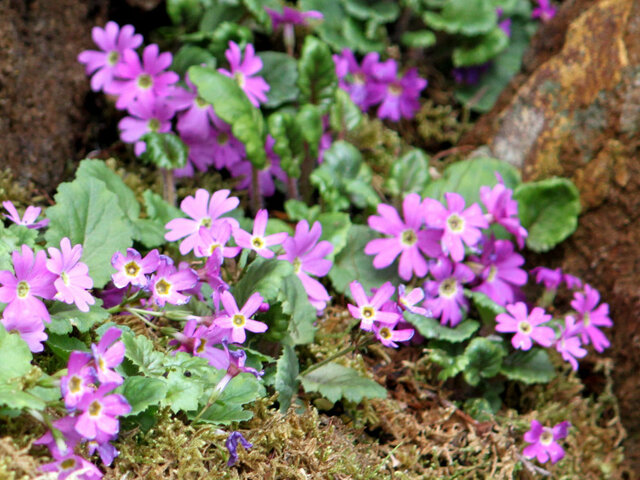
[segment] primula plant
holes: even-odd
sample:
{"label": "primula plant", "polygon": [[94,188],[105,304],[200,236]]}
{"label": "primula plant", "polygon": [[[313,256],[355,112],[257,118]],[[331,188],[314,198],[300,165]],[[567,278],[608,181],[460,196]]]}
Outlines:
{"label": "primula plant", "polygon": [[[429,78],[416,62],[406,63],[388,47],[400,17],[413,28],[401,35],[403,48],[424,49],[436,42],[452,60],[456,82],[466,84],[457,97],[464,101],[473,84],[506,83],[502,59],[518,63],[535,22],[549,22],[556,12],[549,2],[478,0],[473,1],[337,2],[300,1],[297,5],[251,1],[199,2],[175,0],[166,3],[173,26],[163,30],[158,44],[147,44],[133,26],[110,22],[91,31],[97,49],[78,53],[93,90],[115,105],[119,134],[133,162],[146,161],[162,182],[132,184],[109,160],[82,159],[73,179],[59,185],[50,207],[28,206],[22,213],[8,200],[0,244],[0,414],[6,417],[31,416],[46,432],[32,443],[44,458],[39,469],[61,478],[98,479],[119,471],[119,450],[170,419],[184,427],[225,436],[220,446],[228,469],[242,463],[243,451],[260,448],[249,426],[269,416],[305,415],[315,407],[364,427],[389,392],[374,367],[376,355],[390,365],[409,351],[433,372],[433,381],[455,393],[454,411],[479,429],[486,422],[509,426],[514,466],[539,473],[548,471],[531,463],[561,462],[565,443],[581,434],[567,419],[534,418],[527,410],[515,423],[500,413],[514,406],[509,393],[545,385],[580,369],[582,361],[608,348],[609,308],[596,289],[567,272],[529,264],[527,251],[546,253],[575,231],[580,208],[578,190],[568,179],[554,178],[522,183],[518,170],[496,159],[477,156],[441,167],[420,149],[396,141],[386,163],[375,156],[382,140],[367,148],[362,139],[378,131],[392,139],[409,130],[429,91]],[[475,107],[486,109],[500,90],[491,90]]]}

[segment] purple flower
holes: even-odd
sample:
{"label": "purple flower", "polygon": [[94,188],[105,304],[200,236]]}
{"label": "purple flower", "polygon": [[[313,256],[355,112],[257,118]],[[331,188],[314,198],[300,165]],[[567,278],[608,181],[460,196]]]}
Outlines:
{"label": "purple flower", "polygon": [[488,224],[479,206],[475,203],[466,209],[464,197],[456,193],[449,192],[444,194],[449,209],[436,200],[427,197],[423,203],[424,217],[429,226],[444,230],[441,240],[441,247],[444,252],[449,254],[454,261],[459,262],[463,260],[465,254],[464,249],[464,244],[470,247],[476,246],[483,236],[479,228],[488,228]]}
{"label": "purple flower", "polygon": [[229,452],[230,456],[227,464],[229,467],[234,465],[238,459],[237,449],[238,443],[239,441],[245,449],[250,449],[253,445],[245,439],[241,433],[237,431],[235,431],[230,434],[225,443],[225,445]]}
{"label": "purple flower", "polygon": [[440,317],[440,324],[445,325],[450,324],[451,327],[455,327],[462,319],[462,311],[467,309],[468,303],[464,295],[462,284],[467,283],[473,280],[475,276],[470,268],[461,263],[455,264],[445,257],[439,259],[439,262],[430,269],[435,280],[426,282],[426,290],[430,297],[424,302],[434,317]]}
{"label": "purple flower", "polygon": [[474,85],[478,83],[483,75],[488,71],[492,64],[490,61],[482,64],[465,67],[460,67],[452,69],[452,73],[455,83],[463,85]]}
{"label": "purple flower", "polygon": [[567,287],[572,290],[579,289],[583,288],[582,287],[582,282],[579,278],[569,274],[564,273],[562,277]]}
{"label": "purple flower", "polygon": [[368,221],[370,228],[384,234],[394,236],[390,238],[374,239],[367,243],[364,252],[369,255],[376,255],[373,261],[374,267],[380,269],[391,265],[398,255],[400,255],[398,271],[401,278],[406,281],[410,280],[413,273],[420,278],[426,276],[428,269],[428,265],[421,253],[434,257],[440,254],[440,248],[438,244],[440,233],[433,230],[429,231],[421,230],[424,222],[422,213],[420,196],[414,192],[406,196],[403,202],[403,213],[405,221],[400,218],[395,208],[385,204],[379,204],[377,208],[379,216],[369,216]]}
{"label": "purple flower", "polygon": [[606,348],[610,346],[610,342],[597,327],[612,327],[613,323],[609,316],[609,305],[606,303],[597,306],[600,300],[600,295],[598,291],[586,284],[583,292],[575,292],[571,305],[578,314],[578,326],[581,330],[582,342],[585,344],[592,343],[596,351],[601,353]]}
{"label": "purple flower", "polygon": [[111,383],[117,385],[123,384],[123,379],[118,373],[111,369],[116,367],[121,364],[124,358],[125,350],[124,342],[118,341],[122,333],[121,330],[115,327],[110,327],[103,335],[98,345],[92,344],[91,347],[97,378],[102,384]]}
{"label": "purple flower", "polygon": [[100,433],[111,436],[116,434],[119,430],[119,423],[116,417],[125,415],[131,411],[131,407],[125,398],[119,394],[105,395],[112,390],[116,386],[113,384],[103,384],[96,391],[85,394],[82,399],[78,402],[77,407],[78,411],[82,412],[79,416],[75,427],[76,431],[88,439],[94,439]]}
{"label": "purple flower", "polygon": [[380,119],[388,118],[393,121],[397,122],[402,118],[411,119],[420,108],[419,98],[421,92],[427,85],[428,81],[418,76],[417,68],[411,68],[400,78],[396,78],[396,66],[394,62],[393,68],[385,68],[387,71],[382,75],[377,76],[386,83],[386,90],[381,104],[378,108],[377,115]]}
{"label": "purple flower", "polygon": [[135,143],[134,151],[137,156],[139,156],[146,151],[146,144],[141,138],[144,134],[157,132],[164,133],[171,131],[171,121],[175,112],[167,103],[163,98],[153,96],[151,97],[143,97],[129,104],[127,110],[132,115],[122,118],[118,124],[121,139],[126,143]]}
{"label": "purple flower", "polygon": [[58,474],[54,477],[58,480],[64,480],[70,477],[75,479],[92,480],[98,480],[102,478],[103,474],[94,464],[71,452],[70,453],[57,459],[50,463],[44,464],[39,467],[42,472],[54,472]]}
{"label": "purple flower", "polygon": [[246,94],[252,104],[256,107],[267,101],[266,93],[270,88],[263,78],[254,76],[262,69],[263,64],[261,59],[255,55],[253,44],[247,44],[244,59],[242,57],[242,53],[239,46],[235,42],[229,41],[229,49],[224,53],[230,65],[230,71],[222,68],[218,69],[218,72],[235,80]]}
{"label": "purple flower", "polygon": [[[268,134],[266,141],[265,147],[267,155],[267,161],[264,167],[257,172],[258,176],[258,181],[260,194],[264,197],[269,197],[274,195],[276,191],[276,187],[274,179],[277,179],[284,183],[289,179],[280,166],[280,157],[272,150],[276,140]],[[253,194],[252,181],[252,166],[249,160],[242,160],[228,167],[233,177],[243,177],[241,181],[236,185],[236,189],[248,189],[251,197]]]}
{"label": "purple flower", "polygon": [[[188,196],[182,201],[180,207],[191,219],[180,218],[174,219],[167,223],[166,228],[170,230],[165,236],[166,241],[174,241],[186,237],[181,243],[179,249],[181,254],[185,255],[195,247],[199,240],[200,234],[200,227],[208,228],[214,225],[220,216],[234,209],[239,203],[239,199],[235,197],[229,197],[230,190],[220,190],[216,192],[210,197],[209,192],[203,189],[198,189],[194,197]],[[235,227],[235,220],[231,219],[223,219],[218,221],[231,222]]]}
{"label": "purple flower", "polygon": [[230,247],[226,246],[231,236],[232,230],[231,224],[226,222],[217,222],[209,228],[200,227],[198,241],[194,249],[194,253],[196,257],[209,257],[213,256],[222,264],[224,258],[230,258],[234,257],[241,251],[241,247]]}
{"label": "purple flower", "polygon": [[215,115],[213,121],[214,128],[211,135],[213,141],[212,146],[212,153],[214,160],[214,164],[217,169],[228,168],[232,167],[246,158],[246,153],[243,144],[236,137],[232,135],[231,126]]}
{"label": "purple flower", "polygon": [[157,249],[152,250],[143,258],[137,250],[128,247],[126,256],[120,252],[116,252],[112,257],[111,264],[118,271],[112,275],[112,281],[117,288],[123,288],[129,285],[136,287],[144,288],[148,283],[148,279],[146,275],[153,273],[160,264],[159,253]]}
{"label": "purple flower", "polygon": [[286,6],[282,6],[282,12],[269,8],[265,8],[265,9],[271,18],[272,22],[272,27],[274,31],[278,29],[279,26],[284,24],[297,25],[306,25],[308,19],[323,19],[323,15],[321,12],[313,10],[302,12]]}
{"label": "purple flower", "polygon": [[518,202],[512,199],[513,191],[505,186],[500,176],[496,173],[499,182],[493,187],[484,186],[480,187],[480,197],[488,212],[487,216],[490,223],[496,223],[504,227],[507,231],[515,236],[519,248],[523,248],[528,234],[527,230],[521,226],[518,214]]}
{"label": "purple flower", "polygon": [[75,407],[84,396],[94,390],[93,386],[97,380],[95,368],[90,365],[91,357],[88,353],[77,351],[72,351],[69,357],[67,368],[68,373],[60,379],[60,383],[61,391],[66,407],[71,409]]}
{"label": "purple flower", "polygon": [[17,332],[20,336],[27,344],[31,352],[38,353],[44,350],[43,342],[47,340],[48,336],[45,330],[44,324],[42,318],[28,316],[24,316],[19,313],[14,311],[9,313],[5,311],[0,321],[8,332]]}
{"label": "purple flower", "polygon": [[[372,106],[380,102],[384,98],[386,90],[386,84],[378,79],[380,75],[380,71],[385,71],[396,68],[394,60],[390,59],[383,63],[379,62],[379,55],[375,52],[368,53],[362,60],[362,66],[359,65],[352,51],[345,48],[340,55],[333,56],[336,67],[336,71],[339,81],[339,86],[349,94],[352,101],[364,111],[368,110]],[[393,76],[395,76],[395,70],[393,70]]]}
{"label": "purple flower", "polygon": [[327,241],[318,241],[322,232],[322,228],[320,222],[315,222],[311,228],[306,220],[302,220],[297,224],[294,237],[288,237],[283,243],[284,253],[276,258],[290,262],[294,268],[294,272],[301,281],[312,305],[319,311],[323,310],[330,298],[324,286],[309,274],[321,277],[327,274],[331,268],[333,261],[323,258],[333,252],[333,245]]}
{"label": "purple flower", "polygon": [[197,285],[198,281],[198,276],[193,270],[189,268],[177,270],[174,265],[168,262],[162,262],[154,276],[151,278],[149,287],[152,293],[151,301],[162,308],[167,303],[177,305],[181,305],[185,304],[189,301],[190,297],[180,292],[191,289]]}
{"label": "purple flower", "polygon": [[51,260],[46,261],[46,266],[49,271],[58,276],[53,283],[57,291],[54,298],[68,304],[74,303],[81,312],[89,312],[89,305],[95,304],[95,299],[87,290],[93,288],[93,281],[89,275],[89,270],[87,265],[80,261],[83,251],[82,245],[79,244],[72,247],[69,239],[65,236],[61,241],[60,246],[60,250],[54,247],[49,247],[48,252]]}
{"label": "purple flower", "polygon": [[117,66],[117,75],[121,80],[115,80],[105,89],[106,93],[120,95],[115,105],[119,109],[127,109],[136,99],[142,99],[150,102],[154,97],[163,97],[169,94],[173,85],[179,80],[179,76],[173,71],[165,71],[172,63],[172,53],[166,52],[159,54],[159,48],[155,43],[144,48],[141,64],[138,54],[132,50],[123,51],[123,61]]}
{"label": "purple flower", "polygon": [[245,330],[258,333],[264,332],[269,328],[265,323],[254,320],[250,318],[259,308],[263,301],[262,296],[257,292],[251,295],[242,308],[239,309],[235,300],[230,292],[226,291],[221,294],[221,299],[224,309],[222,315],[215,320],[215,325],[222,328],[231,328],[231,340],[236,343],[243,343],[246,338],[246,334]]}
{"label": "purple flower", "polygon": [[552,270],[548,268],[540,266],[535,268],[531,270],[531,273],[535,275],[535,280],[537,284],[543,283],[546,289],[554,290],[558,288],[562,282],[563,276],[562,270],[559,268]]}
{"label": "purple flower", "polygon": [[243,248],[255,251],[259,255],[265,258],[271,258],[276,254],[267,247],[281,245],[288,236],[287,232],[283,232],[265,236],[265,231],[267,226],[268,216],[267,210],[261,209],[256,215],[253,228],[252,235],[239,228],[233,231],[233,235],[237,245]]}
{"label": "purple flower", "polygon": [[555,331],[550,327],[541,325],[552,319],[551,315],[546,314],[543,308],[536,307],[528,314],[526,305],[522,302],[505,306],[509,313],[501,313],[496,316],[496,331],[504,333],[516,333],[512,339],[512,346],[517,349],[528,350],[532,348],[534,341],[545,347],[549,347],[554,343],[555,337]]}
{"label": "purple flower", "polygon": [[50,322],[50,316],[43,302],[37,298],[52,299],[56,293],[56,289],[54,285],[55,275],[48,271],[46,267],[47,258],[43,249],[34,255],[33,250],[26,245],[22,245],[21,252],[13,251],[12,257],[15,275],[7,270],[0,271],[0,301],[8,304],[4,311],[5,316],[15,316],[19,318],[36,317],[46,322]]}
{"label": "purple flower", "polygon": [[541,463],[545,463],[550,459],[554,464],[563,458],[565,454],[564,450],[556,441],[565,438],[571,425],[568,421],[564,421],[556,425],[552,428],[546,427],[536,420],[532,420],[530,430],[524,434],[524,440],[530,444],[523,451],[523,455],[527,458],[531,459],[536,458]]}
{"label": "purple flower", "polygon": [[385,346],[393,348],[398,348],[398,344],[394,342],[402,342],[411,340],[415,333],[415,329],[407,329],[397,330],[393,329],[399,324],[397,322],[391,325],[381,325],[373,324],[373,330],[376,338]]}
{"label": "purple flower", "polygon": [[398,286],[398,305],[400,309],[425,316],[429,316],[432,314],[424,308],[416,306],[417,303],[423,300],[425,295],[423,289],[419,288],[413,288],[410,292],[406,292],[406,287],[402,284]]}
{"label": "purple flower", "polygon": [[539,6],[539,7],[533,9],[532,13],[531,18],[535,19],[538,18],[543,22],[547,22],[555,16],[556,12],[556,8],[550,2],[550,0],[536,0]]}
{"label": "purple flower", "polygon": [[482,258],[472,258],[472,260],[480,262],[484,267],[480,275],[482,280],[481,284],[473,288],[473,291],[482,292],[498,304],[503,306],[514,301],[516,293],[520,291],[517,287],[527,283],[527,272],[518,267],[524,264],[524,257],[514,252],[513,244],[508,240],[489,240],[484,246]]}
{"label": "purple flower", "polygon": [[224,369],[218,365],[223,364],[227,356],[224,351],[214,347],[213,337],[228,330],[230,333],[231,329],[221,329],[214,325],[209,327],[203,325],[199,325],[196,319],[191,319],[186,322],[182,333],[173,333],[174,339],[169,342],[170,347],[178,345],[177,351],[188,352],[194,356],[198,356],[206,359],[214,368]]}
{"label": "purple flower", "polygon": [[396,290],[390,282],[384,283],[375,293],[371,299],[368,298],[361,284],[354,280],[350,285],[352,295],[356,302],[357,306],[350,304],[347,305],[349,311],[354,318],[361,319],[360,328],[365,331],[373,331],[374,322],[378,322],[386,324],[387,326],[396,324],[401,317],[398,313],[386,311],[382,311],[382,306],[389,301]]}
{"label": "purple flower", "polygon": [[92,36],[95,43],[103,51],[88,50],[81,52],[78,56],[78,61],[86,65],[86,71],[87,75],[94,74],[91,80],[91,86],[92,90],[97,91],[107,88],[112,82],[116,73],[117,68],[121,61],[126,50],[133,54],[135,49],[141,45],[143,40],[142,35],[134,33],[134,27],[131,25],[126,25],[121,28],[114,22],[110,21],[106,25],[104,29],[96,26],[92,30]]}
{"label": "purple flower", "polygon": [[44,445],[48,447],[53,457],[57,459],[64,457],[72,453],[75,447],[84,439],[79,433],[75,431],[75,425],[78,418],[74,416],[65,416],[53,422],[52,426],[62,434],[62,441],[57,442],[50,429],[43,436],[33,442],[36,445]]}
{"label": "purple flower", "polygon": [[582,358],[587,355],[587,350],[581,347],[581,342],[578,336],[580,332],[580,327],[575,325],[575,318],[569,315],[565,316],[565,327],[562,329],[561,334],[555,345],[556,350],[561,354],[563,359],[571,364],[574,371],[578,370],[578,362],[575,358]]}
{"label": "purple flower", "polygon": [[17,210],[11,201],[4,201],[3,206],[10,214],[5,216],[16,224],[24,226],[33,229],[38,229],[47,226],[49,223],[49,219],[44,219],[39,222],[35,222],[41,211],[41,207],[28,206],[25,211],[23,217],[21,219]]}

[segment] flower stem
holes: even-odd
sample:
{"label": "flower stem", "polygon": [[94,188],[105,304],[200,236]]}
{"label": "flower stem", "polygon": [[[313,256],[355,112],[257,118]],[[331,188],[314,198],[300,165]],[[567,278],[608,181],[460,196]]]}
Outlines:
{"label": "flower stem", "polygon": [[173,175],[173,171],[170,169],[161,169],[162,176],[163,180],[163,190],[164,198],[170,205],[175,206],[176,202],[176,195],[175,184]]}

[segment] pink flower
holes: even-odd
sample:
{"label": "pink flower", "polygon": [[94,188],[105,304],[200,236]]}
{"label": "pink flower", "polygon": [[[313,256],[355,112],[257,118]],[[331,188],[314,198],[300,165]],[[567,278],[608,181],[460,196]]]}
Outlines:
{"label": "pink flower", "polygon": [[265,231],[267,226],[268,216],[268,211],[263,209],[258,211],[255,218],[252,235],[239,228],[232,232],[238,246],[247,249],[255,251],[259,255],[265,258],[271,258],[276,254],[267,247],[281,245],[288,236],[287,232],[283,232],[265,236]]}
{"label": "pink flower", "polygon": [[[260,194],[264,197],[269,197],[274,195],[276,191],[276,185],[274,179],[278,179],[283,183],[287,182],[288,178],[286,174],[280,166],[280,157],[273,151],[273,147],[275,140],[268,134],[266,141],[265,147],[267,155],[267,161],[264,167],[257,172],[259,189]],[[230,172],[233,177],[242,177],[241,181],[236,185],[236,189],[248,189],[251,197],[253,194],[252,181],[252,166],[249,160],[242,160],[228,166]]]}
{"label": "pink flower", "polygon": [[425,294],[422,288],[414,288],[409,292],[406,291],[405,285],[398,285],[398,307],[402,310],[425,316],[431,316],[431,312],[429,312],[424,308],[415,305],[424,299]]}
{"label": "pink flower", "polygon": [[394,342],[400,342],[409,341],[414,336],[415,330],[413,329],[394,330],[398,323],[391,325],[381,325],[373,324],[373,330],[376,338],[385,346],[393,348],[398,348],[398,344]]}
{"label": "pink flower", "polygon": [[400,78],[396,78],[396,66],[394,62],[392,68],[385,67],[386,72],[378,76],[380,80],[386,82],[386,91],[381,104],[378,108],[377,115],[380,119],[388,118],[393,121],[397,122],[402,118],[411,119],[420,108],[419,100],[421,91],[427,86],[428,81],[418,76],[417,68],[411,68]]}
{"label": "pink flower", "polygon": [[43,472],[54,472],[58,474],[54,477],[58,480],[64,480],[70,477],[75,479],[92,480],[99,480],[103,478],[103,474],[94,464],[75,454],[71,451],[70,453],[57,459],[50,463],[44,464],[39,467]]}
{"label": "pink flower", "polygon": [[164,133],[171,131],[171,121],[175,112],[167,103],[163,98],[153,96],[151,97],[143,97],[129,104],[127,110],[132,115],[122,118],[118,124],[121,139],[126,143],[135,143],[134,151],[137,156],[139,156],[146,151],[146,144],[141,138],[144,134],[153,132]]}
{"label": "pink flower", "polygon": [[95,299],[87,290],[93,288],[93,281],[88,274],[89,270],[86,264],[80,261],[82,254],[82,245],[78,244],[71,248],[70,240],[66,236],[60,242],[61,250],[49,246],[48,251],[51,259],[46,262],[47,269],[52,273],[58,276],[54,283],[57,292],[54,298],[69,304],[74,303],[80,311],[89,312],[89,305],[95,304]]}
{"label": "pink flower", "polygon": [[555,337],[555,331],[550,327],[541,325],[551,320],[551,315],[546,314],[543,308],[536,307],[528,314],[526,305],[522,302],[505,306],[509,313],[501,313],[496,316],[496,331],[504,333],[516,333],[512,339],[512,346],[517,349],[528,350],[532,348],[534,341],[545,347],[549,347],[554,343]]}
{"label": "pink flower", "polygon": [[22,220],[17,210],[11,201],[4,201],[3,206],[10,214],[5,216],[15,223],[15,224],[25,226],[29,228],[36,229],[44,227],[49,224],[49,219],[44,219],[36,223],[35,222],[41,211],[41,207],[28,206],[25,211]]}
{"label": "pink flower", "polygon": [[117,288],[123,288],[129,285],[136,287],[144,288],[148,283],[148,277],[145,275],[154,273],[160,262],[158,249],[151,250],[143,259],[139,252],[132,248],[128,248],[126,256],[120,252],[116,252],[112,257],[111,264],[118,271],[112,275],[112,281]]}
{"label": "pink flower", "polygon": [[358,63],[352,51],[346,48],[338,55],[334,55],[333,58],[336,65],[336,71],[339,81],[339,86],[349,94],[352,101],[364,111],[368,110],[372,106],[378,103],[384,98],[386,90],[386,84],[379,80],[380,71],[393,70],[392,76],[395,76],[396,67],[394,60],[390,59],[385,62],[379,62],[379,54],[375,52],[368,53],[363,59],[361,67]]}
{"label": "pink flower", "polygon": [[518,215],[518,202],[512,199],[513,191],[505,186],[500,176],[496,173],[499,181],[493,188],[486,186],[480,187],[480,197],[488,212],[487,216],[490,223],[496,223],[503,226],[507,231],[515,236],[518,245],[521,250],[524,246],[528,233],[527,231],[520,223]]}
{"label": "pink flower", "polygon": [[234,209],[239,203],[239,199],[235,197],[229,197],[230,190],[220,190],[211,195],[204,189],[198,189],[194,197],[188,196],[182,201],[180,207],[191,219],[180,218],[174,219],[167,223],[166,228],[170,230],[165,236],[166,241],[174,241],[186,237],[181,243],[179,249],[181,254],[185,255],[194,248],[199,241],[200,233],[200,227],[208,228],[214,225],[216,221],[227,222],[231,222],[234,227],[237,225],[234,219],[225,219],[217,220],[220,216]]}
{"label": "pink flower", "polygon": [[556,350],[561,354],[563,359],[571,364],[574,371],[578,370],[578,362],[575,358],[584,358],[587,354],[587,350],[581,347],[581,342],[578,336],[580,332],[580,327],[575,325],[575,320],[572,316],[568,315],[565,318],[565,327],[562,329],[561,334],[555,345]]}
{"label": "pink flower", "polygon": [[267,98],[265,94],[270,88],[263,78],[254,76],[262,69],[263,64],[261,59],[255,55],[254,47],[251,43],[246,46],[244,60],[242,57],[242,53],[239,46],[235,42],[229,41],[229,49],[224,53],[230,65],[230,71],[222,68],[218,69],[220,73],[236,80],[251,102],[255,107],[259,107],[261,102],[266,102]]}
{"label": "pink flower", "polygon": [[105,395],[114,389],[115,384],[106,384],[99,387],[96,391],[85,394],[76,406],[78,411],[82,412],[79,416],[75,427],[76,431],[88,439],[94,439],[101,433],[111,436],[116,434],[119,429],[119,423],[116,417],[124,415],[131,411],[131,407],[125,398],[119,394]]}
{"label": "pink flower", "polygon": [[124,358],[125,350],[124,342],[118,341],[122,333],[121,330],[115,327],[110,327],[103,335],[98,345],[92,344],[91,346],[97,379],[104,384],[109,383],[119,385],[123,383],[123,377],[112,369],[121,364]]}
{"label": "pink flower", "polygon": [[564,421],[556,425],[552,428],[546,427],[536,420],[532,420],[530,430],[524,434],[524,440],[531,444],[523,449],[523,455],[527,458],[536,458],[540,463],[544,463],[551,459],[552,463],[556,463],[564,457],[565,453],[563,449],[556,441],[565,438],[571,425],[568,421]]}
{"label": "pink flower", "polygon": [[8,332],[16,331],[27,344],[32,352],[36,353],[44,350],[43,342],[47,340],[48,336],[45,330],[44,324],[42,318],[21,315],[15,311],[8,313],[5,311],[0,321]]}
{"label": "pink flower", "polygon": [[262,296],[257,292],[251,295],[242,308],[239,309],[234,298],[230,292],[226,291],[221,294],[221,299],[224,309],[222,315],[215,320],[215,325],[224,328],[231,328],[231,340],[236,343],[243,343],[246,339],[246,334],[245,330],[258,333],[264,332],[269,328],[265,323],[253,320],[250,318],[259,308],[263,301]]}
{"label": "pink flower", "polygon": [[231,236],[232,228],[230,224],[225,222],[220,222],[213,225],[209,228],[201,227],[199,231],[198,242],[194,249],[194,253],[196,257],[213,257],[222,264],[224,258],[233,258],[241,251],[241,247],[230,247],[226,246]]}
{"label": "pink flower", "polygon": [[424,302],[434,317],[440,317],[440,324],[445,325],[449,324],[453,328],[462,321],[462,312],[468,308],[468,302],[464,295],[463,284],[470,282],[474,279],[474,275],[470,268],[461,263],[455,264],[447,258],[443,257],[430,270],[435,280],[426,282],[426,290],[430,297]]}
{"label": "pink flower", "polygon": [[609,305],[606,303],[597,306],[600,300],[600,296],[599,292],[587,284],[584,287],[584,292],[575,292],[571,305],[576,311],[578,315],[578,322],[577,326],[580,328],[582,340],[584,344],[592,343],[596,352],[602,352],[606,348],[610,346],[610,342],[598,327],[612,327],[613,323],[609,316]]}
{"label": "pink flower", "polygon": [[77,351],[72,351],[69,357],[67,368],[68,373],[60,379],[60,385],[61,391],[65,404],[67,408],[73,409],[86,394],[94,391],[93,385],[97,382],[95,366],[91,364],[91,357],[88,353]]}
{"label": "pink flower", "polygon": [[556,12],[556,7],[551,4],[549,0],[536,0],[539,6],[539,7],[533,9],[531,16],[532,19],[539,18],[542,22],[547,22],[555,16]]}
{"label": "pink flower", "polygon": [[88,50],[81,52],[78,56],[78,61],[86,66],[87,75],[93,74],[91,85],[92,90],[97,91],[108,88],[113,80],[118,66],[121,62],[123,56],[126,51],[133,53],[135,49],[141,45],[143,40],[142,35],[134,33],[134,26],[126,25],[121,28],[114,22],[109,21],[103,29],[97,26],[92,29],[92,36],[94,41],[102,51]]}
{"label": "pink flower", "polygon": [[122,61],[117,67],[117,77],[123,80],[115,80],[105,89],[106,93],[120,95],[115,105],[119,109],[127,109],[136,99],[142,99],[146,101],[152,101],[153,97],[163,97],[171,93],[172,85],[179,81],[179,76],[174,72],[165,70],[171,65],[172,57],[171,53],[167,52],[159,54],[159,48],[155,43],[146,47],[143,52],[143,59],[142,64],[137,53],[132,50],[123,51]]}
{"label": "pink flower", "polygon": [[149,287],[152,293],[150,300],[160,307],[164,307],[166,303],[177,305],[187,304],[191,297],[180,292],[191,289],[197,285],[198,281],[197,274],[189,268],[181,270],[177,270],[174,265],[168,262],[161,262],[156,274],[151,278]]}
{"label": "pink flower", "polygon": [[0,271],[0,301],[8,304],[4,311],[5,316],[15,316],[19,318],[36,317],[46,322],[50,322],[50,316],[43,302],[37,298],[52,299],[56,293],[56,289],[54,285],[55,275],[48,271],[46,267],[46,254],[43,249],[34,255],[33,250],[26,245],[22,245],[21,252],[13,251],[12,257],[15,275],[9,271]]}
{"label": "pink flower", "polygon": [[322,233],[322,228],[320,222],[315,222],[311,228],[306,220],[302,220],[297,224],[294,237],[287,237],[283,243],[284,253],[276,258],[292,263],[295,273],[301,281],[312,305],[319,311],[323,310],[330,298],[324,286],[309,274],[321,277],[327,274],[331,268],[332,261],[324,258],[333,251],[333,245],[327,241],[318,241]]}
{"label": "pink flower", "polygon": [[299,25],[306,25],[307,19],[322,19],[323,15],[321,12],[313,10],[302,12],[286,6],[282,6],[282,13],[276,10],[269,8],[265,8],[265,9],[271,18],[272,22],[272,27],[274,31],[282,24]]}
{"label": "pink flower", "polygon": [[440,232],[432,230],[428,231],[422,230],[424,219],[420,206],[421,200],[419,194],[411,193],[406,196],[403,202],[403,208],[404,222],[399,216],[395,208],[385,204],[379,204],[377,208],[379,216],[369,216],[368,223],[371,228],[386,235],[391,235],[391,238],[374,239],[367,243],[364,252],[368,255],[375,255],[373,262],[374,267],[380,269],[387,267],[392,264],[398,255],[400,255],[398,271],[401,278],[406,281],[410,280],[413,274],[420,278],[426,276],[428,269],[427,263],[421,252],[429,256],[436,256],[441,252],[438,243]]}
{"label": "pink flower", "polygon": [[449,192],[444,194],[449,209],[436,200],[427,197],[423,203],[423,209],[424,217],[428,226],[445,230],[441,239],[441,246],[444,252],[449,254],[454,261],[459,262],[463,260],[465,254],[464,244],[470,247],[476,246],[482,237],[481,228],[488,228],[488,223],[479,206],[475,203],[466,209],[464,197],[456,193]]}
{"label": "pink flower", "polygon": [[530,272],[535,275],[535,280],[537,284],[543,283],[546,289],[557,289],[561,284],[563,277],[562,269],[558,268],[554,270],[541,266],[533,268]]}
{"label": "pink flower", "polygon": [[386,324],[387,326],[396,324],[401,317],[398,313],[386,311],[382,311],[382,306],[389,301],[396,290],[390,282],[384,283],[375,293],[371,299],[368,298],[361,284],[354,280],[350,285],[352,295],[356,302],[357,306],[350,304],[347,305],[350,313],[355,319],[361,319],[360,328],[365,331],[372,331],[374,326],[374,322],[378,322]]}

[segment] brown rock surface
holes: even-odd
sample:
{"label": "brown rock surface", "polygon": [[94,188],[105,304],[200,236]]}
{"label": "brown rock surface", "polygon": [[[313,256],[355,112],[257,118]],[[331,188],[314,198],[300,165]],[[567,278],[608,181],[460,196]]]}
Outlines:
{"label": "brown rock surface", "polygon": [[611,332],[612,348],[606,352],[614,358],[616,366],[616,391],[621,403],[621,416],[629,434],[625,449],[631,471],[640,472],[640,276],[640,79],[640,0],[572,0],[564,3],[558,16],[538,31],[531,51],[525,59],[524,73],[517,78],[492,111],[481,120],[461,144],[488,145],[494,155],[522,169],[525,180],[559,175],[571,178],[580,189],[583,211],[578,229],[568,242],[554,250],[552,256],[567,272],[579,275],[600,290],[604,301],[609,302],[615,327]]}
{"label": "brown rock surface", "polygon": [[96,0],[0,0],[0,167],[13,169],[16,178],[25,184],[31,179],[39,188],[52,191],[61,179],[67,162],[75,159],[76,145],[83,134],[87,119],[83,104],[90,85],[76,58],[79,52],[92,46],[90,32],[92,26],[103,16],[105,2]]}

